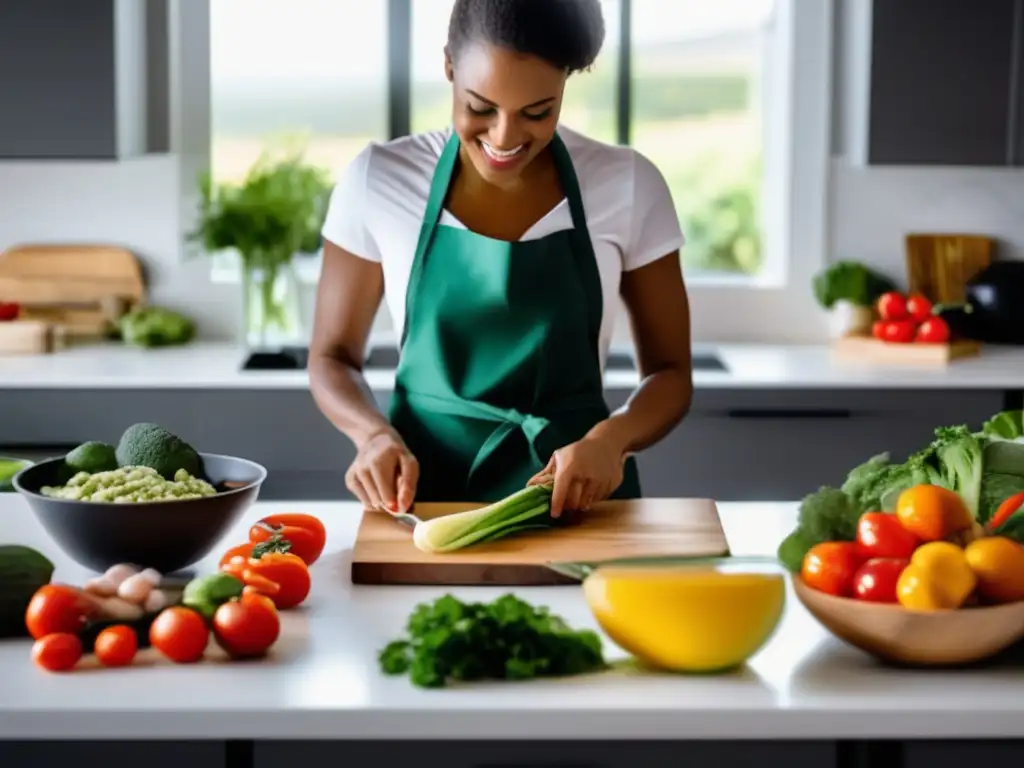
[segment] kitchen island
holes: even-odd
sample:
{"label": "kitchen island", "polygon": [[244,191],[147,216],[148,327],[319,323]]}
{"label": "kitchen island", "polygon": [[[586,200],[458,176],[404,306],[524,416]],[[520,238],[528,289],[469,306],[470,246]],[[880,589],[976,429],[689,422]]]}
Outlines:
{"label": "kitchen island", "polygon": [[[355,766],[384,758],[415,759],[424,752],[402,753],[405,739],[516,740],[495,760],[444,757],[447,766],[518,765],[588,765],[621,768],[650,765],[720,765],[846,766],[850,747],[867,741],[904,766],[943,766],[957,761],[1021,755],[1008,740],[1024,739],[1024,667],[1003,666],[967,671],[910,671],[884,668],[827,634],[789,593],[785,615],[774,638],[739,673],[702,677],[620,671],[548,681],[490,683],[439,690],[417,690],[404,678],[387,678],[377,670],[377,650],[400,633],[413,606],[444,594],[440,588],[352,586],[347,568],[360,511],[353,503],[260,503],[253,507],[201,568],[211,570],[224,546],[244,539],[249,523],[272,511],[304,511],[318,516],[328,525],[328,548],[313,568],[313,589],[304,607],[285,616],[282,636],[270,658],[254,663],[205,663],[177,667],[145,651],[131,669],[82,669],[66,674],[47,674],[31,665],[28,641],[0,641],[0,740],[209,740],[198,744],[102,746],[111,750],[142,750],[150,768],[187,762],[194,768],[228,765],[292,766],[300,749],[303,766],[337,765],[340,758]],[[734,555],[771,553],[795,521],[796,506],[788,503],[720,504],[724,528]],[[34,546],[56,562],[54,580],[80,584],[90,575],[69,560],[52,544],[18,495],[0,494],[0,516],[5,522],[4,540]],[[516,589],[525,600],[549,606],[575,626],[597,628],[578,587]],[[569,745],[549,748],[520,740],[697,740],[666,763],[632,749],[617,753],[614,746]],[[4,745],[4,765],[32,764],[29,755],[56,754],[61,744]],[[449,590],[461,598],[489,601],[506,590],[478,587]],[[881,741],[985,739],[985,743],[940,742],[890,746]],[[294,741],[380,740],[362,747],[325,743],[297,746]],[[626,657],[606,640],[610,660]],[[75,755],[100,747],[74,744]],[[78,757],[79,765],[101,764],[98,759]],[[529,757],[513,756],[530,747]]]}

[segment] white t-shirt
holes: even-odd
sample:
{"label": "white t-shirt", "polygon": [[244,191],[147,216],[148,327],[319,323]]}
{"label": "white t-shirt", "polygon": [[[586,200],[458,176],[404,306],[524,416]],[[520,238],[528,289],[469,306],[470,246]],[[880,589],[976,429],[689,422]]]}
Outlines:
{"label": "white t-shirt", "polygon": [[[334,188],[322,232],[324,238],[356,256],[382,264],[386,302],[397,335],[404,329],[407,287],[434,171],[450,134],[450,129],[402,137],[385,143],[370,143],[349,165]],[[603,367],[617,320],[621,272],[638,269],[680,248],[685,241],[668,187],[659,170],[649,160],[632,148],[606,144],[559,126],[558,130],[574,164],[601,280],[604,310],[600,335],[600,355]],[[563,200],[523,234],[522,240],[536,239],[573,227],[567,200]],[[439,225],[466,229],[447,209],[442,214]]]}

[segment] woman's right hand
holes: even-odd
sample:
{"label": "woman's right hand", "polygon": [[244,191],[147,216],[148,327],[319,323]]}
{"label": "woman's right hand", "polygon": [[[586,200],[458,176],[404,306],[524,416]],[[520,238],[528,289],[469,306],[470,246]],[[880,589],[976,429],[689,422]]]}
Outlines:
{"label": "woman's right hand", "polygon": [[388,429],[374,435],[360,446],[356,457],[345,476],[346,486],[368,509],[377,509],[394,513],[405,513],[411,506],[414,498],[419,477],[419,467],[418,462],[395,431]]}

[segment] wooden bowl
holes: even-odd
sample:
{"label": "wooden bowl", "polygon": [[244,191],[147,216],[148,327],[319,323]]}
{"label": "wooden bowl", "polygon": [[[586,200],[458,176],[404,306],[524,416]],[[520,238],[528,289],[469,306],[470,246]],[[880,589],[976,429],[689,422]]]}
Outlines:
{"label": "wooden bowl", "polygon": [[830,632],[851,645],[883,661],[914,666],[962,665],[982,661],[995,655],[1024,638],[1024,602],[935,612],[914,612],[897,605],[873,603],[834,596],[812,589],[794,575],[793,587],[798,600]]}

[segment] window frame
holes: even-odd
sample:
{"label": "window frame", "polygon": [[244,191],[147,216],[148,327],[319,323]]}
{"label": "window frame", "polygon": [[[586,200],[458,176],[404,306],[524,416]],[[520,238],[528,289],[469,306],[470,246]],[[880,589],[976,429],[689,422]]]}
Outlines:
{"label": "window frame", "polygon": [[[717,274],[687,275],[694,340],[732,342],[782,341],[800,343],[820,341],[825,331],[825,317],[814,301],[810,286],[813,275],[826,264],[832,84],[834,0],[777,0],[770,55],[773,63],[766,123],[763,217],[775,223],[765,229],[766,267],[759,276],[725,276]],[[171,149],[179,155],[182,238],[194,226],[199,195],[193,180],[211,164],[210,0],[169,0]],[[405,135],[411,131],[412,0],[386,0],[388,25],[388,138]],[[616,109],[618,142],[628,143],[631,133],[631,0],[620,0]],[[210,277],[216,283],[238,283],[238,266],[232,259],[215,256]],[[319,258],[302,255],[296,263],[301,282],[315,284],[319,276]]]}

